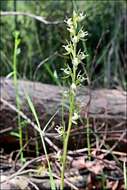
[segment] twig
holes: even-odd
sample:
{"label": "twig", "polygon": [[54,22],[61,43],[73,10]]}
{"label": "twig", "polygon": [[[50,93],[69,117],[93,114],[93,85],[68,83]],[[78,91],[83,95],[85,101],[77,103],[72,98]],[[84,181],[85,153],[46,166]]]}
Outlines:
{"label": "twig", "polygon": [[27,162],[16,172],[10,176],[6,179],[0,182],[2,183],[6,182],[6,181],[11,179],[21,174],[22,171],[30,164],[36,161],[41,160],[42,157],[41,156],[36,158],[35,158]]}
{"label": "twig", "polygon": [[[68,151],[69,156],[70,155],[74,155],[86,152],[88,151],[88,148],[84,148],[80,149],[72,151]],[[124,152],[112,151],[113,154],[120,156],[127,156],[127,153]],[[100,149],[99,152],[106,153],[107,153],[107,150],[105,149]],[[95,151],[97,149],[95,148],[91,148],[91,151]]]}
{"label": "twig", "polygon": [[32,121],[31,119],[26,116],[23,112],[18,110],[15,106],[9,103],[5,100],[2,98],[1,99],[2,103],[7,106],[11,108],[11,109],[17,113],[24,119],[32,126],[39,132],[40,132],[37,125],[33,122]]}
{"label": "twig", "polygon": [[33,14],[29,13],[21,12],[7,11],[5,12],[1,11],[0,14],[2,16],[19,16],[17,15],[22,16],[27,16],[37,20],[47,25],[50,24],[59,24],[64,22],[62,21],[49,21],[45,20],[42,16],[37,16]]}
{"label": "twig", "polygon": [[56,152],[60,151],[59,150],[59,149],[53,142],[48,139],[50,138],[45,137],[45,141],[52,147],[53,147]]}
{"label": "twig", "polygon": [[12,131],[13,128],[11,127],[7,127],[9,128],[3,129],[0,130],[0,134],[6,133]]}
{"label": "twig", "polygon": [[[13,105],[9,103],[5,100],[2,98],[1,99],[2,103],[9,107],[14,111],[17,113],[24,119],[33,127],[34,127],[34,129],[38,131],[40,134],[41,132],[44,138],[47,136],[48,136],[48,134],[38,128],[38,126],[33,122],[32,121],[32,120],[25,115],[21,110],[19,110]],[[55,150],[55,151],[59,149],[56,148],[56,144],[55,146],[52,141],[47,137],[46,140],[49,145],[53,145],[52,146]]]}
{"label": "twig", "polygon": [[105,156],[113,151],[119,143],[124,137],[126,135],[126,131],[124,131],[122,135],[120,137],[117,142],[115,142],[113,146],[108,150],[107,151],[104,155]]}
{"label": "twig", "polygon": [[[79,189],[74,185],[66,178],[64,180],[66,184],[72,188],[72,189],[77,190]],[[53,176],[60,180],[61,178],[54,174],[53,175]]]}
{"label": "twig", "polygon": [[33,77],[34,79],[36,75],[39,68],[49,60],[57,55],[57,51],[53,53],[53,54],[46,58],[42,61],[40,62],[35,71],[33,75]]}
{"label": "twig", "polygon": [[28,180],[29,184],[31,184],[36,190],[40,190],[39,189],[36,184],[35,184],[30,180]]}
{"label": "twig", "polygon": [[16,156],[15,160],[14,161],[14,167],[13,167],[15,170],[17,160],[18,160],[19,155],[20,157],[21,151],[23,151],[25,149],[31,140],[31,137],[26,144],[25,142],[25,145],[24,145],[22,150],[21,148]]}

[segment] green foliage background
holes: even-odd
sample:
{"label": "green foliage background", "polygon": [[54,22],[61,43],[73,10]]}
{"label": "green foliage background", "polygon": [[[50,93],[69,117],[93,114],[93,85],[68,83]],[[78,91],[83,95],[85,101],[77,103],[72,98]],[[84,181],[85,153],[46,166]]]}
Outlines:
{"label": "green foliage background", "polygon": [[[89,33],[88,40],[80,45],[90,54],[84,64],[86,68],[93,86],[96,87],[105,87],[110,88],[120,86],[125,89],[126,85],[127,69],[126,63],[127,59],[126,51],[127,35],[126,31],[127,23],[127,17],[126,13],[127,9],[125,0],[104,0],[68,1],[58,0],[60,1],[47,0],[35,0],[31,1],[25,0],[11,0],[9,1],[1,0],[1,11],[17,11],[26,12],[45,17],[46,20],[51,21],[62,21],[61,23],[54,25],[46,25],[34,19],[24,16],[1,16],[0,23],[1,30],[0,37],[0,49],[1,53],[0,60],[0,64],[1,76],[8,76],[12,71],[12,63],[14,47],[14,36],[13,34],[16,29],[20,31],[21,44],[20,47],[21,52],[18,56],[18,77],[20,78],[40,81],[45,83],[62,84],[62,71],[60,70],[68,60],[63,56],[64,50],[62,46],[65,44],[68,37],[68,33],[64,21],[67,17],[71,16],[73,9],[86,13],[87,17],[83,22],[84,28]],[[99,47],[97,48],[99,40],[100,43]]]}

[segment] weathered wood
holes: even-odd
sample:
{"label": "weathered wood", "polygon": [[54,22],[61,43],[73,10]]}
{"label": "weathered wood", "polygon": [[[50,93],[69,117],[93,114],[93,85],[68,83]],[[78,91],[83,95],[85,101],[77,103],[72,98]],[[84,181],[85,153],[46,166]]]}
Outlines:
{"label": "weathered wood", "polygon": [[[78,89],[77,98],[77,103],[81,109],[81,111],[82,117],[85,112],[86,108],[90,98],[90,93],[91,95],[91,99],[90,104],[88,110],[87,108],[89,117],[96,118],[111,119],[122,120],[126,120],[126,92],[121,90],[111,89],[113,90],[107,89],[89,90],[89,89],[85,87]],[[49,115],[53,115],[58,108],[60,108],[62,100],[62,96],[64,89],[64,88],[57,86],[42,84],[38,82],[35,82],[19,80],[18,83],[18,91],[20,99],[21,105],[22,110],[24,111],[28,110],[28,103],[27,103],[25,94],[28,94],[30,96],[32,101],[36,108],[39,112],[48,114]],[[14,105],[16,105],[15,101],[16,99],[15,87],[13,82],[14,81],[9,79],[1,78],[0,84],[1,92],[1,98],[2,98]],[[1,103],[1,110],[4,114],[6,111],[11,109],[5,106],[4,106],[2,102]]]}
{"label": "weathered wood", "polygon": [[[103,134],[104,130],[106,135],[108,131],[108,136],[107,140],[113,141],[113,143],[120,138],[123,132],[125,133],[126,123],[126,92],[121,90],[112,90],[104,89],[90,90],[85,87],[83,87],[78,90],[77,97],[77,103],[81,110],[80,112],[82,117],[86,118],[86,112],[90,119],[98,121],[100,125],[96,124],[98,128],[102,125],[102,122],[108,123],[108,129],[106,132],[105,127],[99,131],[99,134]],[[27,117],[32,119],[33,122],[35,120],[28,105],[26,98],[26,93],[30,96],[33,103],[37,111],[40,123],[42,128],[43,128],[49,119],[56,111],[59,108],[61,108],[62,97],[63,91],[66,90],[62,87],[44,84],[29,81],[19,80],[18,83],[18,91],[20,99],[20,104],[21,110],[25,113]],[[0,139],[1,143],[5,148],[7,142],[12,150],[14,144],[16,140],[14,136],[10,136],[9,132],[13,130],[13,129],[17,129],[17,113],[12,109],[3,103],[2,99],[16,107],[16,98],[15,87],[13,81],[9,79],[1,78],[0,85],[1,90],[0,113],[0,125],[1,129],[0,134],[2,134]],[[79,140],[77,138],[80,133],[80,145],[84,135],[84,129],[79,128],[75,129],[79,131],[77,131],[78,136],[74,133],[70,136],[75,136],[75,140]],[[53,120],[55,123],[54,129],[56,125],[61,123],[61,109],[59,109],[58,113]],[[27,128],[24,129],[24,135],[27,129],[29,133],[32,138],[35,134],[33,126],[27,125]],[[49,133],[52,138],[55,135]],[[126,144],[123,138],[122,143]],[[90,125],[90,126],[94,126],[94,123]],[[57,146],[60,142],[56,142]],[[16,142],[15,147],[18,146]],[[69,114],[66,114],[65,119],[67,116]],[[66,118],[66,122],[69,120]]]}

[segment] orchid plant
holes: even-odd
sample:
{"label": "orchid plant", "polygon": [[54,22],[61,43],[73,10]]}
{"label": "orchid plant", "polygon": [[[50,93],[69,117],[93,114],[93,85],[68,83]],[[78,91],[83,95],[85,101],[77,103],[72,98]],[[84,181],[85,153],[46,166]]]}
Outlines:
{"label": "orchid plant", "polygon": [[67,131],[64,135],[64,140],[63,153],[62,162],[61,181],[61,190],[65,189],[64,188],[64,176],[66,161],[67,154],[68,142],[72,125],[73,124],[77,125],[77,121],[79,118],[80,117],[78,112],[76,109],[75,100],[77,91],[77,87],[81,85],[81,84],[85,79],[84,75],[81,74],[81,71],[78,71],[78,67],[87,56],[86,52],[85,54],[80,48],[79,51],[77,46],[78,44],[81,40],[85,40],[87,35],[88,35],[87,31],[83,31],[83,28],[80,27],[80,22],[87,16],[82,14],[84,13],[77,14],[74,10],[72,18],[65,20],[65,22],[67,25],[67,30],[69,31],[70,35],[70,39],[71,40],[67,41],[67,44],[63,46],[66,52],[65,51],[65,55],[69,56],[71,60],[72,64],[72,66],[71,68],[68,64],[63,70],[65,75],[65,78],[70,78],[71,80],[71,84],[68,92],[69,102],[69,118]]}

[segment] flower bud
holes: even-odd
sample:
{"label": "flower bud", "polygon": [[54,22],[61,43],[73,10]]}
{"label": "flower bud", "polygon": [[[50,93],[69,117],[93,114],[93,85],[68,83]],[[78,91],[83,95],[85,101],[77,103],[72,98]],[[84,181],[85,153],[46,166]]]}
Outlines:
{"label": "flower bud", "polygon": [[66,45],[63,45],[63,46],[67,52],[69,54],[70,54],[72,50],[70,44]]}
{"label": "flower bud", "polygon": [[79,16],[79,22],[80,22],[87,16],[82,14],[84,13],[80,13]]}
{"label": "flower bud", "polygon": [[71,27],[73,23],[72,22],[72,18],[69,18],[69,19],[65,21],[69,27]]}
{"label": "flower bud", "polygon": [[80,39],[81,39],[88,35],[88,32],[87,31],[85,32],[81,29],[78,34]]}
{"label": "flower bud", "polygon": [[72,42],[76,44],[79,40],[78,36],[74,36],[72,39]]}
{"label": "flower bud", "polygon": [[74,83],[72,83],[71,87],[71,91],[74,95],[76,91],[76,84]]}
{"label": "flower bud", "polygon": [[72,123],[77,124],[77,122],[76,122],[79,118],[79,116],[75,111],[74,114],[72,117]]}
{"label": "flower bud", "polygon": [[79,63],[79,59],[77,57],[73,59],[72,62],[75,67],[77,67]]}

